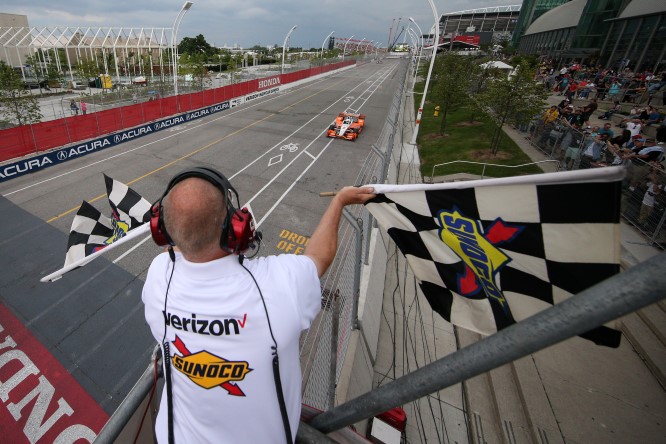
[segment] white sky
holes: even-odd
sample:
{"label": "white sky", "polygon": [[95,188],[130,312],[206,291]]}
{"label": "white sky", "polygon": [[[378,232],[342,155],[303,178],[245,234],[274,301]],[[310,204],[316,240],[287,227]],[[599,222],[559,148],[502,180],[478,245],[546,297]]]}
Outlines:
{"label": "white sky", "polygon": [[[428,0],[291,0],[287,1],[251,0],[193,0],[194,4],[184,17],[178,30],[178,40],[202,34],[208,43],[219,46],[239,44],[245,48],[258,44],[265,46],[276,44],[281,46],[288,31],[294,25],[298,26],[291,36],[290,47],[319,48],[328,34],[333,30],[336,37],[372,40],[386,47],[388,42],[390,28],[401,30],[407,24],[408,17],[413,17],[425,34],[435,22]],[[30,27],[76,26],[107,27],[158,27],[171,28],[185,0],[84,0],[16,0],[9,5],[9,0],[0,0],[0,12],[27,15]],[[433,0],[438,14],[475,8],[521,4],[522,0]],[[398,18],[402,18],[398,29]]]}

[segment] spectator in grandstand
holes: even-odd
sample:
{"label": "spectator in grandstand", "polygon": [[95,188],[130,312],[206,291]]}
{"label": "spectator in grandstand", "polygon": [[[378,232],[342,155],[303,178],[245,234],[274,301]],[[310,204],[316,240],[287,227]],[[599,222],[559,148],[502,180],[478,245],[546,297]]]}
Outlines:
{"label": "spectator in grandstand", "polygon": [[614,136],[614,132],[611,129],[612,124],[608,122],[606,123],[605,123],[602,129],[600,129],[598,133],[601,134],[606,134],[609,139],[613,137]]}
{"label": "spectator in grandstand", "polygon": [[584,122],[588,122],[592,114],[596,111],[598,107],[597,101],[595,98],[591,99],[589,103],[583,107],[582,111],[583,119]]}
{"label": "spectator in grandstand", "polygon": [[620,91],[621,85],[616,79],[615,81],[613,81],[608,89],[608,93],[606,99],[612,99],[614,100],[618,96]]}
{"label": "spectator in grandstand", "polygon": [[566,169],[569,170],[573,169],[575,162],[579,159],[580,155],[581,146],[584,140],[584,134],[575,128],[573,127],[569,127],[568,134],[564,136],[567,140],[567,146],[564,157],[564,164]]}
{"label": "spectator in grandstand", "polygon": [[644,125],[648,125],[657,124],[661,123],[664,119],[662,115],[658,110],[653,107],[650,106],[648,112],[649,113],[647,119],[643,121]]}
{"label": "spectator in grandstand", "polygon": [[630,131],[632,136],[634,136],[640,134],[643,126],[641,120],[639,119],[634,119],[629,121],[623,126]]}
{"label": "spectator in grandstand", "polygon": [[666,141],[666,119],[664,120],[662,120],[662,121],[658,128],[656,132],[656,138],[659,143],[665,143]]}
{"label": "spectator in grandstand", "polygon": [[583,169],[590,168],[593,162],[598,162],[601,158],[602,151],[606,145],[608,139],[608,135],[604,133],[599,133],[586,147],[582,153],[581,158],[580,167],[578,168]]}
{"label": "spectator in grandstand", "polygon": [[640,210],[638,222],[644,228],[648,228],[649,219],[653,211],[657,198],[659,198],[663,190],[663,184],[660,184],[656,177],[654,172],[647,176],[647,189],[642,200]]}
{"label": "spectator in grandstand", "polygon": [[621,105],[619,101],[620,100],[614,100],[614,103],[612,107],[601,115],[600,114],[599,119],[604,120],[609,120],[612,115],[621,111]]}
{"label": "spectator in grandstand", "polygon": [[631,160],[634,163],[639,165],[645,162],[651,162],[653,161],[660,162],[664,160],[664,147],[656,144],[656,140],[652,138],[647,139],[638,139],[634,142],[635,146],[630,153],[624,155],[623,158]]}

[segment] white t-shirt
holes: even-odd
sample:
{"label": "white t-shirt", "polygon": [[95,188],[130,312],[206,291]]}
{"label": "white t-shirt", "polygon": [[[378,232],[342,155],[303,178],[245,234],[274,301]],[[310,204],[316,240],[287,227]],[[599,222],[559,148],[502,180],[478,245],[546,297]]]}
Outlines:
{"label": "white t-shirt", "polygon": [[[190,263],[178,252],[165,308],[165,296],[172,267],[168,254],[164,253],[154,259],[149,269],[142,295],[147,323],[157,341],[161,344],[167,320],[166,338],[169,342],[172,359],[171,371],[175,441],[198,443],[284,443],[284,428],[277,399],[272,367],[272,341],[262,300],[253,279],[233,255],[206,263]],[[250,270],[262,292],[279,352],[281,380],[293,439],[299,427],[301,405],[301,376],[299,356],[299,339],[301,331],[308,328],[320,309],[320,284],[315,263],[307,256],[281,255],[244,261],[244,265]],[[160,443],[168,442],[166,391],[165,386],[156,423],[156,436]]]}
{"label": "white t-shirt", "polygon": [[631,133],[631,137],[640,134],[640,133],[642,126],[640,123],[628,122],[626,125],[626,129],[630,131]]}

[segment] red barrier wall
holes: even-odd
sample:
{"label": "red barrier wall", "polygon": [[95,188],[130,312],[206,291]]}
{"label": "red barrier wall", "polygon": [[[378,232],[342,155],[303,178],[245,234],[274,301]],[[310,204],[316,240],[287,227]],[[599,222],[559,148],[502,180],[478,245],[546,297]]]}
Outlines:
{"label": "red barrier wall", "polygon": [[[168,97],[88,114],[69,117],[35,124],[0,130],[0,161],[7,160],[101,136],[140,125],[170,116],[206,107],[238,97],[247,95],[259,90],[259,78],[214,89]],[[280,84],[286,84],[354,64],[354,60],[273,76],[280,78]]]}

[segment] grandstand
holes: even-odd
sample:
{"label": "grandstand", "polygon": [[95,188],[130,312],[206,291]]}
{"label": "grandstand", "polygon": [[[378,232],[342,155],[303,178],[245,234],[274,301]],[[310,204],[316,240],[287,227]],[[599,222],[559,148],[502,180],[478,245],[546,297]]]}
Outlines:
{"label": "grandstand", "polygon": [[442,40],[450,40],[452,36],[458,36],[462,35],[471,36],[479,36],[481,44],[490,43],[492,39],[501,36],[505,36],[510,37],[516,26],[520,12],[521,5],[510,5],[508,6],[503,6],[480,8],[446,13],[441,16],[439,21],[440,33]]}

